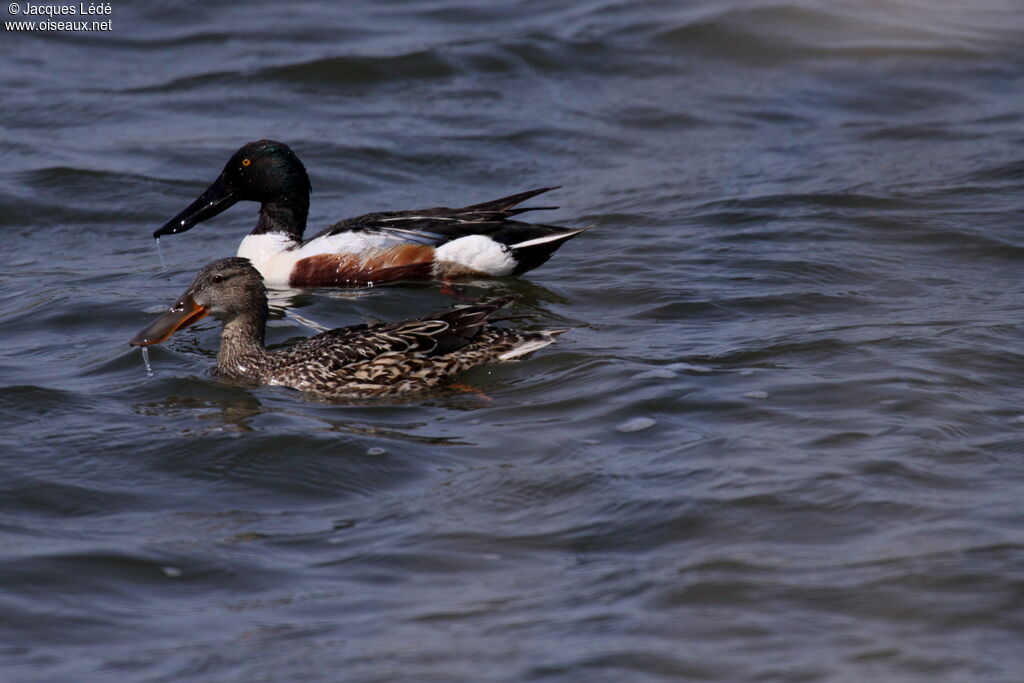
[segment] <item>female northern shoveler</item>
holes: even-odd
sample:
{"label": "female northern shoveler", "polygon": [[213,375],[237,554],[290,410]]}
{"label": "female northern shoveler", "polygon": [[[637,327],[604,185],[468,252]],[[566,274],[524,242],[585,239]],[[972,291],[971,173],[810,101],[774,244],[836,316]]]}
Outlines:
{"label": "female northern shoveler", "polygon": [[267,139],[248,143],[233,155],[218,178],[190,205],[154,233],[154,237],[182,232],[230,207],[241,199],[261,202],[260,217],[252,232],[243,240],[236,255],[249,258],[271,286],[359,286],[410,279],[517,275],[543,264],[560,245],[585,230],[520,222],[509,218],[525,211],[551,207],[515,208],[521,202],[554,188],[546,187],[467,207],[372,213],[339,222],[309,240],[302,240],[307,220],[311,185],[303,164],[287,145]]}
{"label": "female northern shoveler", "polygon": [[461,371],[483,363],[516,359],[551,343],[566,329],[554,329],[535,332],[496,327],[487,323],[510,298],[462,307],[402,322],[365,324],[331,330],[306,339],[286,349],[269,351],[263,346],[269,304],[260,274],[247,259],[235,257],[217,261],[203,268],[176,304],[129,342],[142,347],[163,341],[209,314],[221,320],[223,327],[215,372],[219,376],[293,388],[319,395],[357,397],[403,394],[435,386]]}

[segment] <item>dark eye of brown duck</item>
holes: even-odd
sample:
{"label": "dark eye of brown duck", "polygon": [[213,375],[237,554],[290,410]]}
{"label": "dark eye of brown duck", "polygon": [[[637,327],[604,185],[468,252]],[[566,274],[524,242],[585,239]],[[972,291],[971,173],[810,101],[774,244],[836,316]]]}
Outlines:
{"label": "dark eye of brown duck", "polygon": [[224,277],[221,275],[216,275],[211,278],[212,283],[215,284],[220,284],[224,281]]}

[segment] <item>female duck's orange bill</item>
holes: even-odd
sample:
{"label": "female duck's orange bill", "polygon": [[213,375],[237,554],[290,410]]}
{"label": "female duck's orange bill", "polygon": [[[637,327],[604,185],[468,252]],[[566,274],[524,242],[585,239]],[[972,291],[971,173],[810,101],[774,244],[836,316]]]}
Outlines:
{"label": "female duck's orange bill", "polygon": [[168,311],[139,333],[130,341],[130,345],[139,346],[145,346],[163,342],[176,332],[189,326],[206,316],[208,312],[206,308],[197,304],[190,294],[177,303]]}

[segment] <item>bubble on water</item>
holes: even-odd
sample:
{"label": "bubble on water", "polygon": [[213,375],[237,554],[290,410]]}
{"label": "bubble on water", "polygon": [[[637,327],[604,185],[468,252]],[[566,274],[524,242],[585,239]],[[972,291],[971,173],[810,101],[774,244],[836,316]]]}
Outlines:
{"label": "bubble on water", "polygon": [[762,400],[763,399],[767,399],[769,396],[768,392],[764,391],[751,391],[742,395],[746,398]]}
{"label": "bubble on water", "polygon": [[708,366],[692,364],[684,362],[680,362],[676,363],[672,363],[666,367],[670,370],[684,372],[691,372],[704,373],[713,372],[712,368]]}
{"label": "bubble on water", "polygon": [[381,447],[371,447],[366,452],[368,456],[382,456],[386,454],[387,450]]}
{"label": "bubble on water", "polygon": [[654,369],[638,373],[632,378],[641,380],[648,379],[670,379],[678,376],[678,373],[666,368],[661,369]]}
{"label": "bubble on water", "polygon": [[171,566],[161,566],[161,572],[166,576],[170,578],[177,578],[181,577],[183,573],[181,569]]}
{"label": "bubble on water", "polygon": [[621,433],[629,433],[636,432],[648,429],[656,425],[656,421],[652,418],[648,417],[636,417],[619,424],[615,429]]}

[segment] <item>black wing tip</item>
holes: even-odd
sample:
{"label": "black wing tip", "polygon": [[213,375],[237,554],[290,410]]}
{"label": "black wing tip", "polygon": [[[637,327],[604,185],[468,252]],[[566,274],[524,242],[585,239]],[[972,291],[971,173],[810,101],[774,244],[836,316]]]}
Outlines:
{"label": "black wing tip", "polygon": [[492,211],[503,212],[508,210],[527,200],[539,195],[561,187],[558,185],[554,186],[546,186],[518,193],[497,199],[464,207],[461,211]]}

